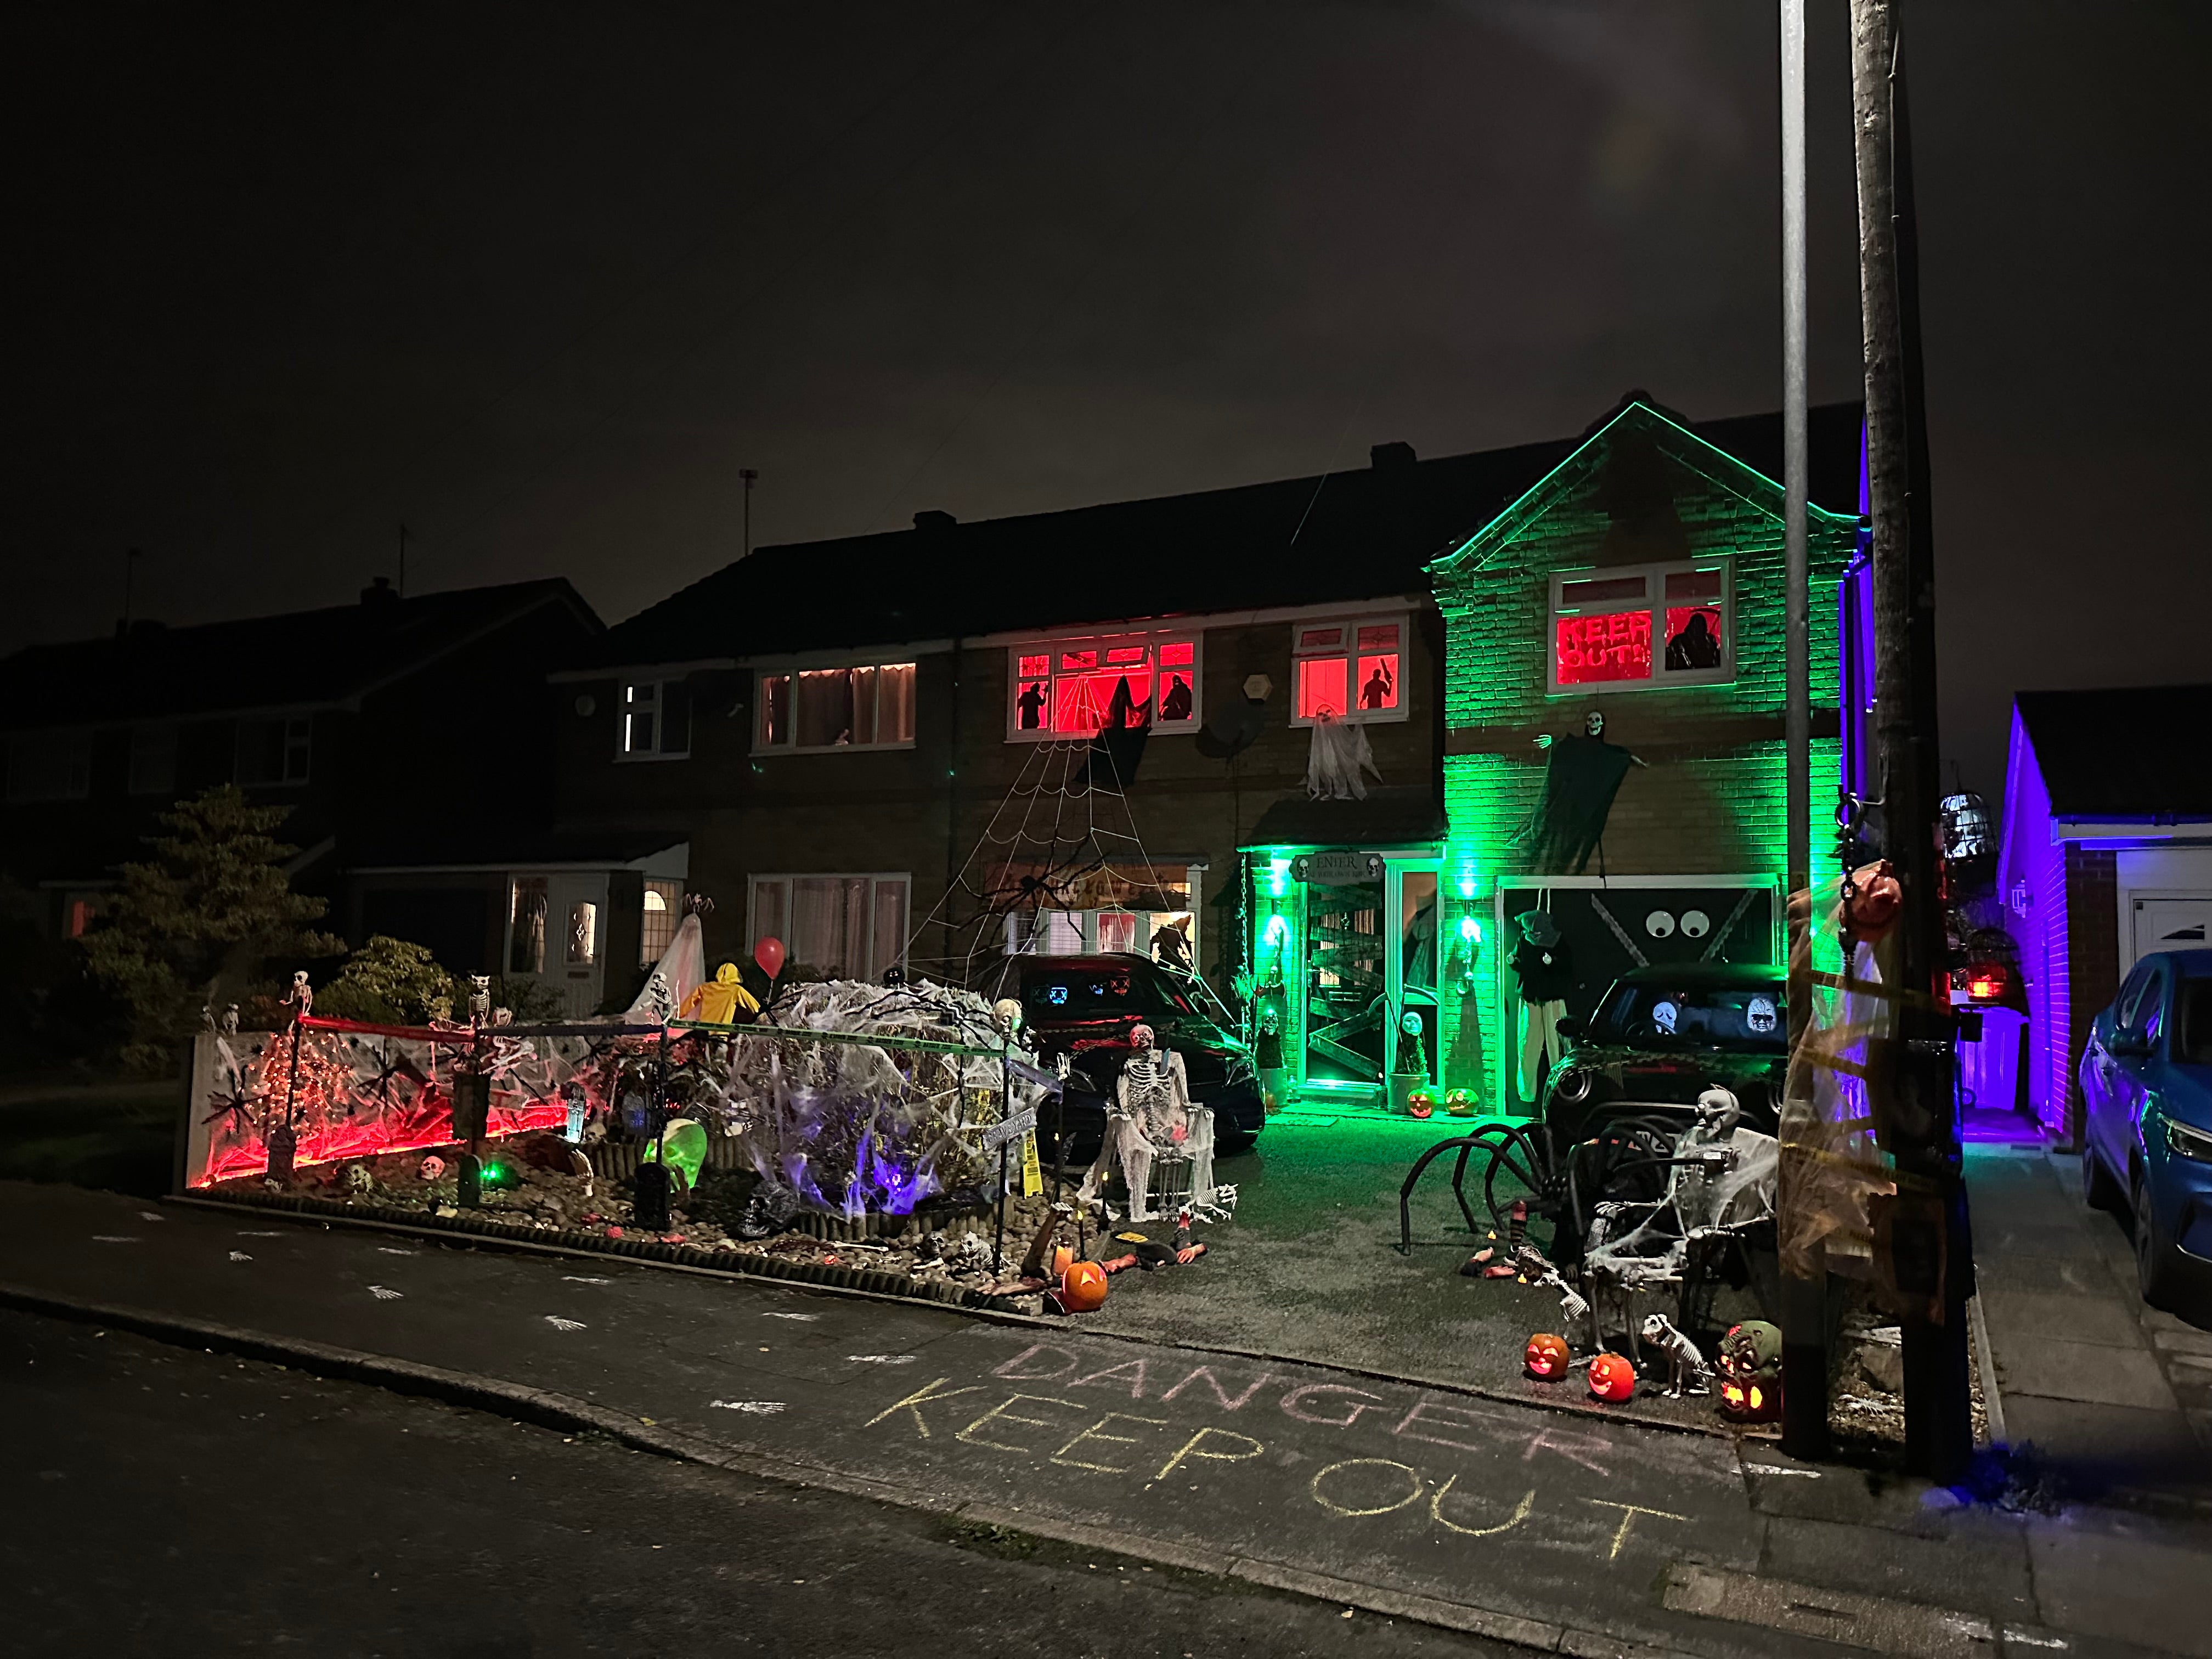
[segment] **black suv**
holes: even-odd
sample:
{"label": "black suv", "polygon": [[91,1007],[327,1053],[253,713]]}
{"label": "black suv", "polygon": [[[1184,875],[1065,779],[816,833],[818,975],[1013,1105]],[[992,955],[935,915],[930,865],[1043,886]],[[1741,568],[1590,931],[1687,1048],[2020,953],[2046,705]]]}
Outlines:
{"label": "black suv", "polygon": [[1639,967],[1617,979],[1587,1023],[1561,1020],[1567,1050],[1547,1078],[1542,1115],[1560,1148],[1590,1136],[1610,1116],[1679,1115],[1686,1127],[1700,1092],[1717,1083],[1733,1091],[1743,1109],[1743,1127],[1774,1134],[1786,1067],[1788,1026],[1783,969],[1769,966],[1695,963]]}
{"label": "black suv", "polygon": [[[1146,957],[1127,952],[1078,956],[1018,956],[1006,959],[990,995],[1019,997],[1029,1031],[1044,1057],[1069,1054],[1073,1070],[1064,1103],[1065,1161],[1081,1164],[1096,1158],[1121,1066],[1132,1049],[1128,1033],[1139,1023],[1152,1027],[1158,1046],[1182,1054],[1192,1099],[1213,1111],[1216,1150],[1224,1154],[1244,1150],[1256,1139],[1265,1118],[1249,1053],[1236,1036],[1200,1008],[1196,997],[1176,975]],[[1040,1114],[1040,1152],[1049,1157],[1054,1149],[1054,1110],[1048,1103]]]}

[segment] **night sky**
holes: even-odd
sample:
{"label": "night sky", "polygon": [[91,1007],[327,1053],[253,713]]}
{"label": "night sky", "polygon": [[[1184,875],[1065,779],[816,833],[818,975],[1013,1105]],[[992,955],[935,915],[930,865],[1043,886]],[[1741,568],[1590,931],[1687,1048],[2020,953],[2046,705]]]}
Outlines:
{"label": "night sky", "polygon": [[[1776,407],[1779,396],[1776,34],[1772,2],[987,5],[817,2],[805,6],[15,7],[4,26],[12,117],[7,605],[0,647],[107,631],[122,609],[124,547],[143,547],[137,611],[179,623],[342,601],[396,562],[398,524],[411,527],[411,590],[564,574],[614,621],[738,554],[741,466],[757,467],[756,544],[902,526],[923,507],[972,519],[1364,465],[1370,443],[1405,439],[1429,456],[1577,433],[1632,386],[1698,419]],[[1919,178],[1948,753],[1994,792],[2012,690],[2206,678],[2212,572],[2204,514],[2206,64],[2212,6],[1905,3]],[[1858,396],[1857,282],[1844,6],[1813,4],[1813,396]]]}

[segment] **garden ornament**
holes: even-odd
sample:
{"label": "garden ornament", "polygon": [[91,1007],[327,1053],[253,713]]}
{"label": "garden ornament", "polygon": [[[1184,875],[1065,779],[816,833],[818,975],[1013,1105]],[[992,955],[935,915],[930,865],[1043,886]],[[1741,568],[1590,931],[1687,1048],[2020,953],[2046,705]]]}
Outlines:
{"label": "garden ornament", "polygon": [[1633,1397],[1637,1379],[1635,1366],[1626,1356],[1603,1352],[1591,1360],[1588,1374],[1588,1386],[1593,1397],[1611,1403],[1626,1402]]}
{"label": "garden ornament", "polygon": [[1640,1332],[1643,1341],[1656,1346],[1666,1358],[1668,1369],[1667,1397],[1679,1399],[1686,1393],[1700,1395],[1710,1391],[1711,1370],[1693,1341],[1662,1315],[1654,1312],[1644,1320]]}
{"label": "garden ornament", "polygon": [[1528,1376],[1537,1380],[1558,1381],[1565,1375],[1571,1364],[1571,1352],[1565,1340],[1553,1333],[1539,1333],[1529,1336],[1524,1353],[1524,1368]]}

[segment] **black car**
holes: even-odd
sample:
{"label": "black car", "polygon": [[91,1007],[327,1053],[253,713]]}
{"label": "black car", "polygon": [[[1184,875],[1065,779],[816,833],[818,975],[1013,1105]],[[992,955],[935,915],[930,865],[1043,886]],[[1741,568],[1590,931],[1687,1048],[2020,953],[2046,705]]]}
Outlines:
{"label": "black car", "polygon": [[[1066,1163],[1086,1164],[1097,1156],[1122,1064],[1131,1051],[1130,1031],[1139,1024],[1151,1026],[1158,1046],[1182,1054],[1192,1099],[1213,1111],[1216,1151],[1223,1154],[1245,1150],[1256,1139],[1265,1119],[1255,1074],[1247,1048],[1217,1019],[1208,1015],[1178,976],[1140,954],[1103,953],[1081,956],[1022,956],[1008,958],[990,994],[995,999],[1012,995],[1021,1000],[1029,1031],[1044,1057],[1069,1054],[1073,1066],[1063,1109]],[[1040,1114],[1040,1152],[1049,1158],[1055,1149],[1054,1111],[1048,1102]]]}
{"label": "black car", "polygon": [[1541,1114],[1559,1147],[1589,1137],[1613,1117],[1679,1117],[1686,1127],[1700,1092],[1717,1084],[1733,1091],[1743,1109],[1742,1127],[1774,1134],[1788,1059],[1784,970],[1772,966],[1697,963],[1638,968],[1617,979],[1587,1023],[1562,1019],[1567,1049],[1547,1077]]}

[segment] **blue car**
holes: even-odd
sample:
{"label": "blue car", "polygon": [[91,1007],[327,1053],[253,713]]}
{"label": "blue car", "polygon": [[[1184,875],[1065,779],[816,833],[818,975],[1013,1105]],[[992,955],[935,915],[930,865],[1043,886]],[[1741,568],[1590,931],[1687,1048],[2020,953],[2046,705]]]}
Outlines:
{"label": "blue car", "polygon": [[2128,1208],[2132,1215],[2140,1283],[2146,1302],[2181,1312],[2184,1300],[2203,1306],[2212,1279],[2212,950],[2151,954],[2138,961],[2111,1005],[2095,1017],[2078,1074],[2086,1108],[2081,1168],[2086,1195],[2092,1207]]}

